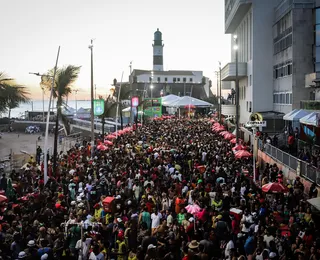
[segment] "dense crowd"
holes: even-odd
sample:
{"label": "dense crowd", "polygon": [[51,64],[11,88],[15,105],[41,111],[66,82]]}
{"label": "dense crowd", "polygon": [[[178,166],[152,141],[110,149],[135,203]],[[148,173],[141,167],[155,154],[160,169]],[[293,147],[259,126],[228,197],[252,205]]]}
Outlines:
{"label": "dense crowd", "polygon": [[[65,154],[59,154],[58,163],[58,171],[44,186],[42,168],[33,162],[21,172],[12,172],[10,179],[4,175],[0,182],[1,187],[8,199],[1,207],[0,218],[0,259],[58,259],[72,259],[95,260],[109,259],[126,260],[181,259],[185,260],[200,259],[255,259],[259,260],[270,259],[280,260],[293,259],[320,259],[320,235],[315,216],[306,202],[304,186],[298,177],[293,181],[283,180],[283,175],[276,165],[268,165],[260,170],[258,185],[253,182],[252,158],[237,159],[231,149],[234,145],[212,130],[212,122],[207,119],[169,119],[161,121],[154,121],[134,131],[129,131],[108,142],[108,149],[99,149],[99,142],[104,142],[103,138],[97,141],[92,157],[90,144],[85,141],[78,143]],[[262,191],[259,184],[268,184],[282,182],[288,189],[287,193],[269,194]],[[313,184],[308,193],[310,197],[317,197],[317,187]]]}

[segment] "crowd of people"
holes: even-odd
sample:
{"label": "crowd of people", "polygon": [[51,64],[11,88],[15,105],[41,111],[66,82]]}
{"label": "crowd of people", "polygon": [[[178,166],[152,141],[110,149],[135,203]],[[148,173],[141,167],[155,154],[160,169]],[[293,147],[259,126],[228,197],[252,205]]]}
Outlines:
{"label": "crowd of people", "polygon": [[[206,118],[196,119],[171,119],[153,121],[132,131],[122,134],[108,142],[108,149],[98,149],[104,138],[97,140],[92,155],[90,144],[85,141],[78,143],[65,154],[59,154],[58,163],[58,171],[50,177],[45,186],[43,179],[43,168],[35,162],[22,171],[12,172],[10,178],[4,175],[0,182],[3,192],[7,199],[0,208],[0,259],[53,260],[71,259],[94,260],[114,259],[121,260],[144,260],[169,259],[184,260],[255,259],[259,260],[272,259],[278,260],[303,259],[313,260],[320,259],[320,235],[316,218],[306,200],[304,186],[298,177],[292,182],[283,179],[283,175],[276,165],[267,165],[261,172],[261,182],[265,184],[272,182],[282,182],[288,189],[288,193],[272,194],[265,193],[252,180],[253,173],[252,158],[237,159],[232,150],[233,144],[211,129],[213,122]],[[310,197],[317,197],[317,188],[314,184],[308,193]],[[110,203],[107,208],[105,202],[109,197]]]}

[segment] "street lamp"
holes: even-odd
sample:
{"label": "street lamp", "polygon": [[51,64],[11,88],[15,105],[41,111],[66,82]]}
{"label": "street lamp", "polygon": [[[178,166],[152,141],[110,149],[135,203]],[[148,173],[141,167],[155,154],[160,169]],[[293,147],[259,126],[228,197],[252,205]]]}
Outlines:
{"label": "street lamp", "polygon": [[[53,96],[55,79],[57,68],[58,61],[60,52],[60,47],[59,45],[54,70],[53,76],[49,76],[50,77],[52,78],[52,84],[50,94],[49,104],[48,109],[45,134],[44,149],[44,184],[46,184],[48,180],[48,160],[47,155],[48,145],[49,127],[50,112],[51,102]],[[38,73],[29,73],[39,76],[46,76],[48,77],[48,75],[41,75]]]}
{"label": "street lamp", "polygon": [[95,39],[91,39],[91,43],[88,48],[90,49],[91,53],[91,144],[92,142],[91,149],[91,156],[93,159],[94,147],[94,140],[95,136],[94,129],[94,89],[93,72],[93,40]]}
{"label": "street lamp", "polygon": [[153,110],[153,89],[154,87],[151,83],[150,87],[151,93],[151,111],[152,119],[154,117]]}
{"label": "street lamp", "polygon": [[238,42],[237,35],[234,35],[233,37],[235,45],[234,43],[234,47],[235,53],[236,73],[235,87],[236,97],[236,134],[236,142],[238,145],[239,139],[239,115],[239,86],[238,69]]}
{"label": "street lamp", "polygon": [[75,117],[77,117],[77,92],[80,90],[76,89],[72,91],[75,93]]}

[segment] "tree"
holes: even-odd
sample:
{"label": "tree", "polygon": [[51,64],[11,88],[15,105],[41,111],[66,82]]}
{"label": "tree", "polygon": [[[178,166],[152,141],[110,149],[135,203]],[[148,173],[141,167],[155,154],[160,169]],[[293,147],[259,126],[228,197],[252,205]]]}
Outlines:
{"label": "tree", "polygon": [[[56,117],[54,137],[54,143],[53,166],[53,173],[56,174],[56,167],[58,139],[59,127],[59,120],[60,118],[66,130],[67,134],[71,131],[68,122],[67,117],[62,114],[62,106],[64,105],[66,97],[72,92],[71,86],[75,82],[78,77],[81,67],[77,66],[69,65],[62,68],[57,68],[54,86],[53,96],[57,101],[56,105],[57,109],[57,113]],[[41,84],[51,91],[53,73],[53,69],[48,72],[48,76],[43,76],[41,79]]]}
{"label": "tree", "polygon": [[9,112],[8,116],[10,119],[11,115],[11,109],[18,107],[21,103],[25,103],[29,101],[28,97],[29,93],[25,87],[17,84],[16,83],[13,79],[9,78],[2,72],[0,72],[0,113],[7,111]]}

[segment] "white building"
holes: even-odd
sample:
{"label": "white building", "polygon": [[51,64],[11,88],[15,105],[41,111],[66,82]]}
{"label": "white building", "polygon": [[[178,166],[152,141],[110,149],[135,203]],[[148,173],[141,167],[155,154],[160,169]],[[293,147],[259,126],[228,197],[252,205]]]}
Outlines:
{"label": "white building", "polygon": [[[239,98],[240,114],[239,122],[244,123],[249,120],[249,117],[252,112],[264,112],[273,111],[273,40],[273,31],[272,26],[274,18],[274,7],[278,4],[280,0],[225,0],[225,34],[237,35],[238,55]],[[222,70],[221,81],[235,81],[236,72],[235,55],[234,47],[235,43],[233,37],[231,37],[232,44],[231,45],[232,49],[231,62],[226,65]],[[234,82],[232,88],[235,88]]]}
{"label": "white building", "polygon": [[159,97],[163,95],[170,94],[181,95],[179,96],[191,95],[197,98],[204,98],[212,96],[211,87],[211,82],[208,78],[204,77],[202,71],[195,71],[175,70],[163,71],[163,51],[164,45],[162,41],[162,34],[158,28],[154,35],[154,41],[152,45],[153,49],[153,70],[144,70],[136,69],[132,71],[131,77],[130,77],[133,83],[133,91],[147,93],[148,96],[151,96],[151,85],[152,87],[152,93],[153,97]]}

